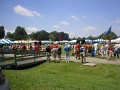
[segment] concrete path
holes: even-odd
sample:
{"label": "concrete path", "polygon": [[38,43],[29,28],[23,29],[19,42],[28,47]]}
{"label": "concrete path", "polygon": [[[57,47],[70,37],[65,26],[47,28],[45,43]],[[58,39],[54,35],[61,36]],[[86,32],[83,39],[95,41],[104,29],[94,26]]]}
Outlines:
{"label": "concrete path", "polygon": [[[98,63],[111,64],[113,64],[120,65],[120,60],[116,60],[115,62],[115,60],[111,60],[109,61],[105,59],[103,59],[92,57],[86,57],[86,62],[95,63],[97,64]],[[73,56],[71,56],[70,59],[70,61],[76,62],[80,62],[82,61],[77,59]],[[65,58],[66,57],[62,56],[62,60],[65,60]],[[51,58],[52,60],[54,59],[52,58]],[[58,59],[58,58],[57,57],[57,59]]]}

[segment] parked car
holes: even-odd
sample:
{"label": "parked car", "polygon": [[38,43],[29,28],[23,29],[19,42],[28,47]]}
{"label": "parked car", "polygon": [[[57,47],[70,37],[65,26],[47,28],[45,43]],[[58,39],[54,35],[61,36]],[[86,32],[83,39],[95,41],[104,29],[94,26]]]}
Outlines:
{"label": "parked car", "polygon": [[5,76],[2,72],[1,66],[0,68],[0,90],[10,90],[10,89],[8,81],[5,77]]}

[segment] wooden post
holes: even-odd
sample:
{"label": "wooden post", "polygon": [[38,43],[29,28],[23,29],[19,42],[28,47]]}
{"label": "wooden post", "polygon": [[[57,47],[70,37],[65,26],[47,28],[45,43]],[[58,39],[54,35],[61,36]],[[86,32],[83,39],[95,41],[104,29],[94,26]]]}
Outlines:
{"label": "wooden post", "polygon": [[4,60],[4,52],[2,51],[0,51],[1,56],[0,59],[3,63]]}
{"label": "wooden post", "polygon": [[23,50],[22,52],[22,62],[23,60]]}
{"label": "wooden post", "polygon": [[36,55],[34,51],[34,53],[34,63],[35,61],[35,57]]}
{"label": "wooden post", "polygon": [[2,51],[2,62],[4,62],[4,51]]}
{"label": "wooden post", "polygon": [[16,53],[16,51],[14,51],[14,57],[16,66],[17,64]]}

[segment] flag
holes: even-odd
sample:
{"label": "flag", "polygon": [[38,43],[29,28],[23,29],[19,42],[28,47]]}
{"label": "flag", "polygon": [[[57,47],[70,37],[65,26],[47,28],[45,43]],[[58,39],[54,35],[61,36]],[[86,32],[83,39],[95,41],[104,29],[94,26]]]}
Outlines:
{"label": "flag", "polygon": [[111,28],[107,29],[109,30],[105,32],[104,35],[107,35],[111,33],[111,30],[112,26],[109,27]]}

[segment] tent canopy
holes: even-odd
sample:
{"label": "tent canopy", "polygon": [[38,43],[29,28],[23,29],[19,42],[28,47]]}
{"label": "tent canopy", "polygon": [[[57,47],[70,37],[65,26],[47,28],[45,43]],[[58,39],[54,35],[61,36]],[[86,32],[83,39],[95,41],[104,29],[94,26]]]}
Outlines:
{"label": "tent canopy", "polygon": [[1,39],[0,40],[0,44],[15,44],[15,42],[5,38]]}

